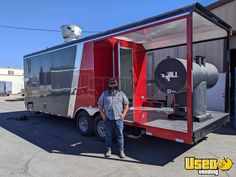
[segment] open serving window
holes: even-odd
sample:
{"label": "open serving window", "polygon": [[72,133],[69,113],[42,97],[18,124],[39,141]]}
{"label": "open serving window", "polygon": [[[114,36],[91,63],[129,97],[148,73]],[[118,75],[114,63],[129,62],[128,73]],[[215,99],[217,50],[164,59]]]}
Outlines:
{"label": "open serving window", "polygon": [[[127,116],[126,124],[146,129],[146,134],[181,142],[191,144],[197,141],[216,128],[226,123],[229,119],[228,113],[212,111],[207,111],[206,98],[206,93],[207,89],[214,87],[218,80],[218,71],[217,67],[207,62],[204,56],[193,56],[193,44],[208,41],[222,39],[227,39],[230,34],[231,27],[198,3],[193,5],[135,23],[122,27],[117,32],[114,28],[113,34],[108,37],[113,39],[113,76],[117,77],[119,81],[120,89],[127,93],[131,104],[130,110]],[[175,52],[166,57],[159,56],[158,61],[152,56],[153,64],[148,63],[148,53],[151,51],[176,47],[181,46],[185,57],[179,58]],[[153,85],[152,95],[148,94],[150,85]],[[221,59],[226,61],[226,58]]]}

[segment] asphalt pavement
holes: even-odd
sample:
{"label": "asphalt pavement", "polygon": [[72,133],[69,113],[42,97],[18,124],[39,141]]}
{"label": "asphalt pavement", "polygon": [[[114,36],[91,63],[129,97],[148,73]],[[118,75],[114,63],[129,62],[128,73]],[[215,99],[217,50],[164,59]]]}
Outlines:
{"label": "asphalt pavement", "polygon": [[[104,143],[97,140],[94,136],[86,137],[80,135],[76,130],[72,120],[64,118],[38,114],[30,114],[25,110],[23,98],[19,96],[0,97],[0,176],[7,177],[117,177],[127,177],[131,176],[140,177],[151,177],[190,176],[200,176],[196,170],[190,170],[188,171],[184,169],[184,158],[188,156],[199,158],[215,158],[230,157],[236,164],[236,130],[224,127],[210,134],[196,145],[187,145],[149,136],[144,136],[137,140],[125,138],[125,146],[127,158],[122,161],[117,155],[117,149],[115,149],[111,158],[104,158]],[[235,163],[229,171],[219,171],[219,176],[236,176],[236,167]],[[30,119],[19,120],[18,118],[23,115],[27,115]]]}

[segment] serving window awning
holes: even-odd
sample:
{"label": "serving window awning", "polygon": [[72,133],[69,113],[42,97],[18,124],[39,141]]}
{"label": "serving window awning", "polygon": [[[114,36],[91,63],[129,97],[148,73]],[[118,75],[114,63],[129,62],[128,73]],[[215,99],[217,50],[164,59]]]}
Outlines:
{"label": "serving window awning", "polygon": [[[186,44],[186,40],[187,30],[187,25],[185,15],[183,15],[183,19],[179,16],[172,19],[178,19],[170,22],[169,18],[166,23],[163,21],[155,26],[148,27],[146,28],[142,27],[139,31],[138,29],[131,32],[116,36],[115,38],[136,43],[143,44],[146,50],[171,46]],[[193,42],[197,42],[209,40],[222,38],[227,37],[228,34],[226,29],[222,28],[196,12],[192,12],[192,26]]]}

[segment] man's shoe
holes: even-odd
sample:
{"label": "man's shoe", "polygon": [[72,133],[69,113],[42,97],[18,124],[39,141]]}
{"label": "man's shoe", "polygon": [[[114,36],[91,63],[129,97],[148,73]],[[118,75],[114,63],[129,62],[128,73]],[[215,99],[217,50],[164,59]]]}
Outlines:
{"label": "man's shoe", "polygon": [[124,152],[122,152],[124,151],[120,152],[120,156],[119,154],[120,158],[124,159],[126,156]]}
{"label": "man's shoe", "polygon": [[106,154],[105,152],[105,157],[111,157],[111,150],[107,150]]}

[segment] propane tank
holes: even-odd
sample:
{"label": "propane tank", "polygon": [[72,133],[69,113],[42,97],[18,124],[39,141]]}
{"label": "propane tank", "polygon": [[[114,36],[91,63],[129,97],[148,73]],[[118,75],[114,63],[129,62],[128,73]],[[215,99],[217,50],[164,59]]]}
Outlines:
{"label": "propane tank", "polygon": [[[161,61],[157,66],[155,70],[155,82],[158,88],[163,92],[167,94],[175,94],[175,111],[174,115],[184,117],[186,117],[186,95],[187,73],[187,62],[185,59],[173,58],[168,58]],[[198,122],[210,116],[207,114],[206,97],[206,89],[213,87],[217,83],[218,79],[218,72],[217,68],[213,65],[205,62],[205,57],[200,56],[196,56],[192,65],[192,70],[193,102],[193,118],[194,116]]]}

